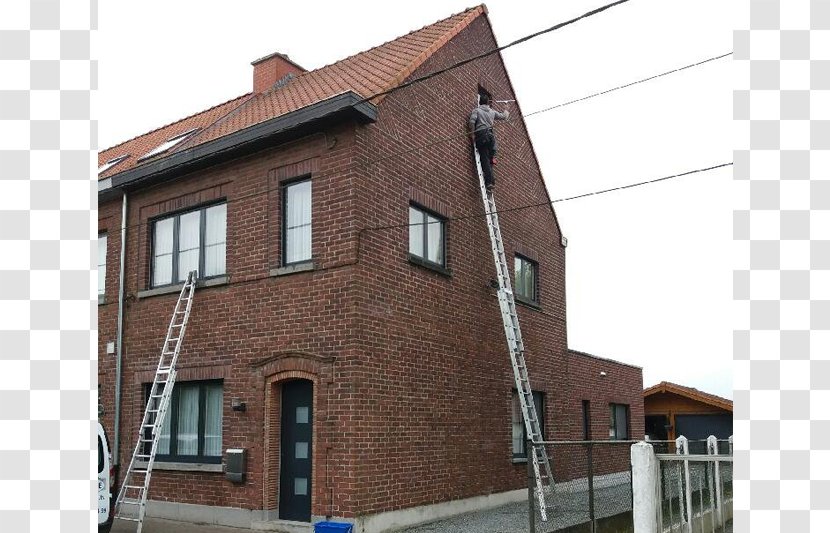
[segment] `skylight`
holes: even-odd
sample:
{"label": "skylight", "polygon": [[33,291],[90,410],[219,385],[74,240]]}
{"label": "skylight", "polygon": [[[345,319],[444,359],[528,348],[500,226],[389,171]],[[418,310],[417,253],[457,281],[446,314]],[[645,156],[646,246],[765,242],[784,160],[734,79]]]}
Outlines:
{"label": "skylight", "polygon": [[98,168],[98,174],[101,174],[118,164],[129,157],[129,154],[123,155],[115,158],[108,161],[103,165]]}
{"label": "skylight", "polygon": [[179,134],[166,141],[138,159],[140,161],[163,153],[169,150],[184,140],[195,132],[199,128],[195,128]]}

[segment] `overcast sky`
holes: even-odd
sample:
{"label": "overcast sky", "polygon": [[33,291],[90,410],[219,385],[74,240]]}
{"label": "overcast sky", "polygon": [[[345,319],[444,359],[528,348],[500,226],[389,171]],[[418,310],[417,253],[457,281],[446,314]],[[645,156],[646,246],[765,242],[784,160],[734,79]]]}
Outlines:
{"label": "overcast sky", "polygon": [[[643,366],[645,387],[665,379],[732,398],[731,313],[731,167],[639,188],[556,204],[556,210],[567,241],[568,335],[571,348]],[[307,69],[318,68],[473,6],[472,0],[315,2],[148,0],[141,2],[101,2],[96,51],[100,60],[97,108],[100,147],[107,147],[251,90],[252,60],[279,50]],[[556,199],[732,161],[730,58],[528,118],[527,123],[550,195]],[[731,51],[731,16],[724,2],[712,0],[633,0],[606,12],[504,51],[503,56],[524,114]],[[497,40],[502,45],[602,5],[604,1],[525,2],[493,0],[486,3]]]}

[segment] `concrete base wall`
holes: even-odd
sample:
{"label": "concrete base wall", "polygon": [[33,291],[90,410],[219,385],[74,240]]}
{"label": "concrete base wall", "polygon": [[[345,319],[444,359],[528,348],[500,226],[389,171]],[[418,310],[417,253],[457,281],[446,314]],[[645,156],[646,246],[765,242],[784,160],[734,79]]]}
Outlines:
{"label": "concrete base wall", "polygon": [[[386,533],[417,525],[444,519],[460,514],[485,510],[507,504],[527,500],[527,489],[520,489],[511,491],[381,513],[352,519],[344,519],[333,517],[328,520],[354,523],[354,533]],[[264,510],[255,510],[158,501],[148,501],[146,515],[150,517],[201,524],[217,525],[265,531],[276,531],[286,533],[312,533],[313,527],[310,523],[276,520],[274,511]],[[312,523],[326,519],[321,516],[313,516]]]}

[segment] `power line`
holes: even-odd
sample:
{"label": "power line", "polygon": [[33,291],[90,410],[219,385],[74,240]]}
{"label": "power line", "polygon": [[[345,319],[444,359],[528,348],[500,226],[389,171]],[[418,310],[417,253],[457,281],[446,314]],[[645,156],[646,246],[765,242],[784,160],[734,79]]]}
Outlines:
{"label": "power line", "polygon": [[455,63],[449,66],[419,77],[386,90],[381,91],[363,99],[359,103],[367,102],[375,98],[386,95],[414,84],[421,82],[477,60],[494,54],[506,49],[540,36],[559,29],[595,15],[629,1],[630,0],[619,0],[587,12],[579,16],[557,24],[545,29],[520,38],[507,44]]}
{"label": "power line", "polygon": [[[556,199],[549,202],[543,202],[501,209],[497,209],[494,213],[501,214],[537,207],[549,206],[554,203],[569,201],[591,196],[637,187],[669,180],[693,174],[705,172],[733,165],[733,162],[729,162],[707,167],[688,171],[681,173],[629,184],[617,187],[582,194],[570,197]],[[447,222],[459,221],[476,218],[481,218],[486,216],[486,214],[476,214],[448,218],[434,222],[418,223],[394,224],[364,228],[359,231],[367,231],[382,230]]]}
{"label": "power line", "polygon": [[[361,101],[368,101],[379,96],[391,93],[398,89],[418,83],[477,60],[542,35],[569,25],[599,13],[630,0],[620,0],[588,12],[580,16],[518,39],[508,44],[458,62],[445,68],[414,79],[400,85],[365,98]],[[361,167],[367,167],[384,161],[428,148],[444,142],[468,136],[469,132],[464,131],[460,133],[435,139],[422,145],[389,154],[372,160],[355,162],[354,164],[313,175],[309,179],[315,181],[326,177],[342,175],[346,171]],[[702,61],[608,90],[527,114],[522,117],[539,114],[606,93],[700,65],[729,55],[733,52]],[[238,202],[280,190],[281,184],[277,186],[254,192],[226,200],[226,204]],[[130,226],[125,229],[141,228],[145,223],[140,223]],[[112,230],[120,233],[121,227]]]}
{"label": "power line", "polygon": [[551,203],[555,203],[573,200],[607,193],[646,185],[668,180],[693,174],[717,169],[732,165],[734,163],[730,162],[708,167],[689,171],[682,173],[645,181],[597,191],[582,194],[574,196],[552,200]]}
{"label": "power line", "polygon": [[649,81],[678,72],[705,64],[709,62],[724,58],[734,54],[731,50],[730,52],[717,56],[708,58],[704,60],[667,71],[642,79],[599,92],[583,97],[572,100],[546,108],[542,109],[523,115],[524,118],[532,116],[589,99],[602,95]]}

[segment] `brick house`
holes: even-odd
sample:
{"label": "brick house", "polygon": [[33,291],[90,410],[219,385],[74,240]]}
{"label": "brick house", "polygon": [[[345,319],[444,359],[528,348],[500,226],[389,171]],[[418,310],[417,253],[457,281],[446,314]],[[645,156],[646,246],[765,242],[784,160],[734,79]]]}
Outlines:
{"label": "brick house", "polygon": [[[249,527],[264,521],[277,528],[331,516],[354,521],[357,530],[368,533],[524,498],[526,473],[523,433],[495,292],[490,286],[495,270],[468,142],[462,132],[479,90],[501,99],[515,98],[504,64],[497,54],[364,103],[364,98],[497,46],[483,4],[326,67],[307,72],[280,53],[255,61],[252,92],[100,152],[99,157],[99,385],[102,422],[117,442],[118,460],[126,468],[172,308],[187,270],[197,269],[201,278],[179,363],[178,381],[152,480],[148,514]],[[643,436],[642,369],[567,350],[564,241],[552,207],[535,207],[500,216],[507,254],[514,256],[522,326],[530,374],[548,439],[582,439],[587,411],[594,438]],[[502,153],[496,197],[501,208],[548,202],[549,197],[519,111],[498,129]],[[227,448],[246,449],[245,479],[239,483],[226,479],[222,459]],[[555,475],[562,480],[579,475],[554,459]],[[447,138],[423,151],[409,149]]]}

